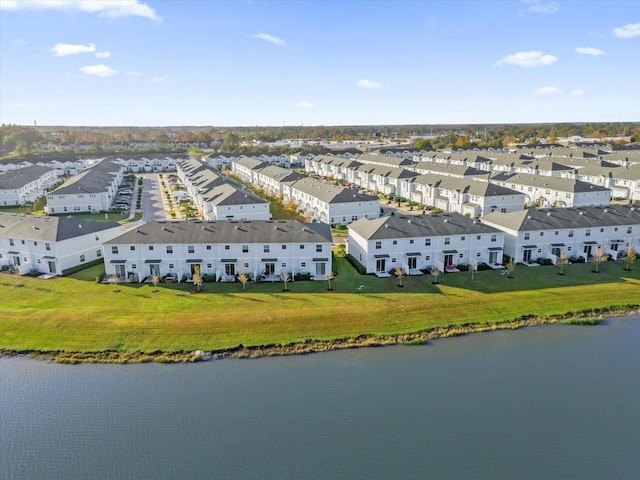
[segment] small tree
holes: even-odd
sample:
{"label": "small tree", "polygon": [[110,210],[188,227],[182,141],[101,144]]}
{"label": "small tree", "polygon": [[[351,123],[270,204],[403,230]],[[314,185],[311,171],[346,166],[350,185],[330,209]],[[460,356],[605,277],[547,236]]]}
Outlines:
{"label": "small tree", "polygon": [[283,270],[280,275],[280,279],[284,282],[284,291],[288,291],[288,289],[287,284],[290,278],[290,276],[288,272]]}
{"label": "small tree", "polygon": [[242,270],[238,277],[238,280],[242,283],[243,289],[244,290],[246,290],[246,284],[249,280],[249,276],[243,271]]}
{"label": "small tree", "polygon": [[160,281],[160,276],[156,273],[154,273],[151,277],[151,281],[154,287],[154,290],[152,291],[156,292],[158,291],[157,286]]}
{"label": "small tree", "polygon": [[629,271],[631,270],[631,266],[633,265],[637,257],[637,254],[631,244],[629,244],[627,248],[625,260],[625,269]]}
{"label": "small tree", "polygon": [[402,277],[403,277],[405,273],[402,267],[401,266],[397,266],[394,270],[394,273],[395,275],[398,279],[398,287],[402,287]]}
{"label": "small tree", "polygon": [[331,284],[331,280],[334,279],[334,273],[331,271],[330,271],[326,274],[326,278],[328,282],[328,290],[331,291],[333,290]]}
{"label": "small tree", "polygon": [[430,270],[431,275],[433,275],[434,279],[433,284],[438,284],[437,278],[440,273],[441,273],[439,269],[436,267],[432,267]]}
{"label": "small tree", "polygon": [[601,247],[597,247],[594,252],[593,256],[590,257],[589,261],[595,264],[595,268],[594,273],[599,273],[599,265],[607,259],[607,256],[605,252]]}
{"label": "small tree", "polygon": [[563,250],[557,258],[557,260],[556,264],[559,265],[560,269],[560,275],[564,275],[564,270],[565,266],[569,264],[569,260],[565,252]]}
{"label": "small tree", "polygon": [[475,272],[477,271],[478,265],[477,259],[473,258],[470,262],[471,279],[473,282]]}
{"label": "small tree", "polygon": [[114,293],[120,292],[121,291],[117,288],[120,281],[121,281],[120,277],[116,274],[114,274],[109,277],[111,282],[113,283],[115,287],[114,289]]}
{"label": "small tree", "polygon": [[505,265],[505,270],[506,268],[508,274],[508,278],[513,278],[513,273],[515,269],[515,263],[513,257],[511,257],[507,263]]}
{"label": "small tree", "polygon": [[199,270],[200,269],[196,269],[192,275],[192,281],[194,285],[195,285],[198,292],[200,292],[200,289],[203,283],[203,278]]}

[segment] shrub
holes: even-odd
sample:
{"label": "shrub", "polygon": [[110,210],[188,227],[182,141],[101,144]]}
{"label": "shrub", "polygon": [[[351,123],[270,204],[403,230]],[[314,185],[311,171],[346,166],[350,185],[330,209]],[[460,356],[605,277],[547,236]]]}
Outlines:
{"label": "shrub", "polygon": [[350,254],[346,254],[345,257],[349,262],[361,275],[365,275],[366,273],[366,268],[357,260]]}
{"label": "shrub", "polygon": [[457,267],[458,270],[463,271],[469,271],[469,267],[470,268],[468,264],[458,264]]}
{"label": "shrub", "polygon": [[216,275],[214,274],[203,274],[202,277],[203,281],[207,283],[212,283],[216,281]]}
{"label": "shrub", "polygon": [[294,280],[297,281],[307,281],[311,280],[311,273],[305,272],[307,273],[299,273],[295,275]]}
{"label": "shrub", "polygon": [[477,265],[477,271],[483,271],[490,270],[491,268],[489,265],[483,262]]}
{"label": "shrub", "polygon": [[540,257],[538,257],[535,262],[542,266],[546,266],[554,264],[553,263],[551,259]]}

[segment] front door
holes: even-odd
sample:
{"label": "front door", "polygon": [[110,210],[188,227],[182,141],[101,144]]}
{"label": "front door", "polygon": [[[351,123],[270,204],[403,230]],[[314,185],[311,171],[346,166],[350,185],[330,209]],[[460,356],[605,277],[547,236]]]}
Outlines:
{"label": "front door", "polygon": [[449,255],[445,255],[444,262],[444,264],[445,268],[449,268],[453,266],[453,255],[451,254],[447,254]]}
{"label": "front door", "polygon": [[48,261],[49,274],[50,273],[56,273],[56,266],[55,261]]}
{"label": "front door", "polygon": [[587,261],[592,255],[592,246],[590,245],[585,245],[584,247],[584,251]]}
{"label": "front door", "polygon": [[235,276],[235,264],[231,263],[226,263],[225,266],[225,275],[228,276]]}
{"label": "front door", "polygon": [[[150,272],[150,276],[152,277],[155,275],[160,275],[160,271],[159,264],[150,264],[149,268]],[[124,271],[124,266],[122,266],[122,267]]]}
{"label": "front door", "polygon": [[417,257],[408,257],[408,266],[409,270],[413,270],[417,269]]}
{"label": "front door", "polygon": [[115,265],[115,272],[116,276],[120,278],[124,278],[125,276],[125,265],[119,264],[120,265]]}
{"label": "front door", "polygon": [[497,257],[498,253],[493,251],[489,253],[489,263],[493,265],[497,264]]}
{"label": "front door", "polygon": [[275,274],[275,263],[265,263],[265,275],[267,276],[271,276]]}
{"label": "front door", "polygon": [[200,273],[200,264],[197,264],[193,263],[191,264],[190,265],[190,270],[192,277],[196,272],[199,273]]}
{"label": "front door", "polygon": [[316,265],[316,275],[325,275],[325,262],[317,262]]}
{"label": "front door", "polygon": [[376,262],[376,271],[379,272],[385,272],[386,270],[386,259],[377,259]]}
{"label": "front door", "polygon": [[532,251],[531,249],[525,249],[523,253],[523,263],[531,263],[531,259]]}

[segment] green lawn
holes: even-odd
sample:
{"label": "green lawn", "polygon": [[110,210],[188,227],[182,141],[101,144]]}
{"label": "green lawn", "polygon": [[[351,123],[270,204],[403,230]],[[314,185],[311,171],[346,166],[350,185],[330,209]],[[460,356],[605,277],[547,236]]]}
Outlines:
{"label": "green lawn", "polygon": [[385,335],[412,333],[432,328],[465,324],[506,321],[526,315],[544,316],[604,307],[640,303],[640,267],[628,273],[620,263],[605,263],[598,274],[592,273],[592,264],[570,265],[566,276],[559,276],[556,267],[531,267],[517,266],[512,280],[494,271],[478,272],[472,282],[469,272],[440,275],[436,286],[430,275],[403,278],[402,289],[395,278],[383,279],[360,275],[341,257],[336,262],[339,275],[332,281],[333,291],[329,292],[327,282],[289,282],[289,292],[283,292],[283,283],[250,283],[244,292],[241,284],[204,284],[202,292],[196,293],[191,284],[161,284],[155,293],[152,285],[115,285],[95,284],[93,280],[103,270],[98,268],[67,278],[43,280],[0,274],[0,297],[2,301],[0,320],[0,349],[90,351],[114,350],[150,352],[230,349],[240,344],[247,346],[303,342],[308,339],[325,340],[356,337],[362,334]]}

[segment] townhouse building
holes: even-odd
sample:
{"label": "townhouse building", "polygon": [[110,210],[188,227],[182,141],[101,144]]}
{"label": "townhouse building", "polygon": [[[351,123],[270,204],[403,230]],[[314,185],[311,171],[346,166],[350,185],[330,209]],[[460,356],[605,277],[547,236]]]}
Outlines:
{"label": "townhouse building", "polygon": [[386,195],[393,195],[402,196],[401,188],[404,182],[409,182],[419,176],[419,173],[404,168],[383,166],[379,166],[371,164],[361,164],[357,167],[352,167],[347,169],[347,180],[349,183],[368,190],[382,193]]}
{"label": "townhouse building", "polygon": [[96,213],[109,210],[117,192],[118,187],[122,181],[125,168],[113,160],[102,160],[91,167],[74,176],[57,188],[47,194],[47,204],[45,208],[45,213],[52,214],[88,212]]}
{"label": "townhouse building", "polygon": [[298,275],[310,275],[313,280],[325,280],[328,272],[332,271],[331,243],[332,239],[330,225],[318,223],[306,223],[294,220],[265,220],[235,221],[185,221],[179,222],[151,221],[104,243],[104,260],[107,275],[116,275],[120,278],[142,282],[149,279],[154,275],[175,277],[179,281],[189,281],[197,270],[204,275],[215,276],[216,281],[235,281],[237,274],[245,273],[255,280],[278,280],[284,271],[294,280]]}
{"label": "townhouse building", "polygon": [[112,160],[119,164],[124,166],[127,173],[171,172],[176,171],[176,164],[181,161],[190,158],[185,154],[148,153],[143,154],[120,154],[107,157],[106,160]]}
{"label": "townhouse building", "polygon": [[51,188],[55,185],[58,180],[55,170],[46,167],[34,165],[10,171],[0,174],[0,206],[19,206],[24,205],[30,202],[34,202],[41,197]]}
{"label": "townhouse building", "polygon": [[122,233],[122,227],[116,222],[109,223],[87,222],[70,217],[53,217],[6,213],[0,212],[0,269],[16,268],[19,274],[34,272],[51,275],[62,275],[64,270],[98,259],[102,258],[102,244]]}
{"label": "townhouse building", "polygon": [[472,178],[462,178],[432,174],[423,174],[402,185],[402,192],[408,192],[407,198],[420,204],[450,212],[456,212],[476,218],[494,211],[507,212],[523,210],[525,202],[525,195],[512,189]]}
{"label": "townhouse building", "polygon": [[443,272],[455,272],[459,264],[476,264],[485,263],[495,268],[501,268],[504,239],[504,233],[498,229],[456,213],[445,214],[401,216],[387,216],[375,219],[361,219],[348,225],[347,251],[366,268],[366,272],[375,274],[382,277],[387,276],[398,266],[411,275],[417,275],[434,267]]}
{"label": "townhouse building", "polygon": [[206,220],[267,220],[271,218],[270,203],[234,181],[222,173],[215,171],[212,167],[192,158],[178,162],[176,169],[178,176],[196,205],[202,218]]}
{"label": "townhouse building", "polygon": [[519,173],[497,173],[490,177],[489,182],[524,193],[526,206],[579,207],[586,206],[607,205],[611,202],[612,192],[609,188],[573,179],[548,176],[538,176]]}
{"label": "townhouse building", "polygon": [[231,169],[235,175],[239,177],[243,181],[251,184],[258,185],[258,171],[268,165],[265,162],[253,157],[242,156],[231,163]]}
{"label": "townhouse building", "polygon": [[569,258],[587,260],[593,256],[596,248],[601,248],[608,255],[615,259],[624,255],[628,246],[632,246],[636,251],[640,251],[640,207],[632,205],[610,205],[603,206],[576,208],[541,208],[503,214],[493,213],[483,217],[483,223],[503,231],[505,235],[505,253],[517,262],[530,265],[535,263],[537,259],[549,259],[555,264],[558,257],[563,253]]}
{"label": "townhouse building", "polygon": [[338,180],[347,180],[348,170],[362,166],[362,163],[350,157],[341,157],[325,154],[327,155],[318,155],[305,159],[305,172],[310,175],[317,175]]}

